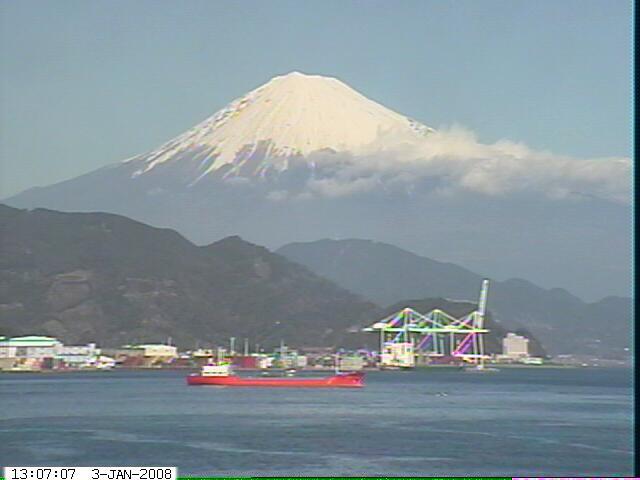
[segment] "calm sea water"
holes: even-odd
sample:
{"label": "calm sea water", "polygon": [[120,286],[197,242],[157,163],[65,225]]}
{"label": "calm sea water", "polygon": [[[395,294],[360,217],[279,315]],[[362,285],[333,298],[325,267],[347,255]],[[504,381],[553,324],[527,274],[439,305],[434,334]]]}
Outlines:
{"label": "calm sea water", "polygon": [[632,470],[632,400],[631,371],[626,369],[564,369],[530,368],[479,374],[440,370],[419,370],[408,372],[374,372],[367,375],[367,387],[361,390],[243,389],[186,386],[183,371],[125,371],[58,374],[0,374],[0,465],[100,466],[133,465],[178,466],[180,475],[387,475],[631,476]]}

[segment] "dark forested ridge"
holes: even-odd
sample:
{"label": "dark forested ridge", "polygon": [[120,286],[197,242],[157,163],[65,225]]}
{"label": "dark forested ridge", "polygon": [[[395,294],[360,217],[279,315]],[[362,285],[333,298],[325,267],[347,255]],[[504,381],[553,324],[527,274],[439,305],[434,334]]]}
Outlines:
{"label": "dark forested ridge", "polygon": [[366,321],[377,308],[370,303],[282,257],[236,237],[230,237],[204,247],[197,247],[173,230],[154,228],[118,215],[99,213],[64,213],[42,209],[20,210],[0,205],[0,335],[50,334],[69,342],[96,341],[102,345],[117,345],[130,342],[163,341],[170,337],[181,346],[227,341],[230,336],[247,337],[266,346],[284,340],[296,344],[327,345],[344,342],[349,328]]}
{"label": "dark forested ridge", "polygon": [[[231,336],[269,347],[283,340],[292,345],[377,347],[376,335],[362,333],[360,329],[407,305],[423,313],[438,307],[460,317],[476,307],[473,303],[436,298],[403,302],[384,308],[263,247],[249,243],[234,235],[206,246],[196,246],[173,230],[156,228],[117,215],[101,213],[65,213],[42,209],[22,210],[0,205],[0,335],[44,334],[58,337],[68,343],[95,341],[104,347],[136,342],[161,342],[170,337],[181,347],[225,344]],[[500,353],[500,340],[508,328],[494,322],[489,315],[488,352]]]}

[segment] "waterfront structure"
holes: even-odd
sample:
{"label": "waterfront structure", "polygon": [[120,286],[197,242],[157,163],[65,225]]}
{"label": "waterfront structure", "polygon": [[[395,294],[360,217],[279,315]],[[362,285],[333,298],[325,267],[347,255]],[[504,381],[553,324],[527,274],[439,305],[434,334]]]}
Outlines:
{"label": "waterfront structure", "polygon": [[365,363],[365,359],[359,355],[339,355],[337,359],[337,371],[359,371],[364,369]]}
{"label": "waterfront structure", "polygon": [[521,363],[529,365],[541,365],[545,362],[543,362],[543,358],[539,357],[525,357],[521,359]]}
{"label": "waterfront structure", "polygon": [[307,357],[301,354],[296,350],[291,349],[283,343],[281,343],[280,347],[274,350],[272,365],[278,368],[293,369],[301,369],[307,367]]}
{"label": "waterfront structure", "polygon": [[134,345],[126,345],[118,349],[109,350],[109,353],[113,355],[119,364],[129,367],[150,367],[172,362],[179,358],[177,347],[165,344],[136,344]]}
{"label": "waterfront structure", "polygon": [[0,367],[4,369],[14,369],[35,370],[54,367],[54,360],[62,347],[62,343],[55,338],[43,336],[24,336],[22,337],[6,338],[0,342]]}
{"label": "waterfront structure", "polygon": [[510,332],[502,339],[503,353],[495,356],[495,361],[499,363],[518,363],[530,365],[541,365],[544,363],[544,359],[540,357],[532,357],[529,353],[530,340],[527,337]]}
{"label": "waterfront structure", "polygon": [[414,345],[412,341],[406,342],[386,342],[381,353],[380,365],[384,367],[394,367],[411,368],[415,366],[415,360]]}
{"label": "waterfront structure", "polygon": [[244,369],[261,369],[268,368],[273,360],[265,354],[251,354],[249,355],[242,355],[233,357],[232,362],[232,366],[237,368]]}
{"label": "waterfront structure", "polygon": [[143,344],[132,347],[136,349],[142,350],[143,356],[148,357],[152,357],[161,360],[167,361],[173,359],[178,358],[178,354],[177,347],[171,345],[159,344]]}
{"label": "waterfront structure", "polygon": [[378,332],[380,336],[380,367],[414,367],[416,356],[441,357],[449,356],[469,362],[482,364],[487,357],[484,351],[484,334],[489,332],[484,327],[489,281],[485,279],[482,284],[478,309],[461,318],[457,318],[439,309],[433,310],[424,315],[410,308],[405,308],[364,329],[367,332]]}
{"label": "waterfront structure", "polygon": [[68,368],[76,369],[83,368],[108,368],[113,366],[113,359],[101,355],[100,349],[96,348],[96,343],[91,343],[84,345],[65,345],[56,338],[44,336],[24,336],[11,338],[0,338],[0,369],[19,370],[63,369]]}
{"label": "waterfront structure", "polygon": [[514,359],[529,357],[529,339],[523,336],[510,332],[503,338],[502,344],[503,348],[503,356]]}
{"label": "waterfront structure", "polygon": [[206,359],[211,358],[215,356],[214,350],[212,349],[197,349],[191,352],[191,358],[196,359]]}
{"label": "waterfront structure", "polygon": [[40,336],[25,336],[21,337],[5,338],[0,341],[0,357],[7,358],[24,358],[22,359],[53,357],[58,353],[62,346],[62,342],[52,337]]}
{"label": "waterfront structure", "polygon": [[58,352],[57,359],[63,362],[64,366],[71,368],[78,368],[99,367],[97,366],[114,362],[108,357],[101,356],[101,350],[97,348],[95,343],[90,343],[86,345],[78,345],[70,346],[62,345]]}

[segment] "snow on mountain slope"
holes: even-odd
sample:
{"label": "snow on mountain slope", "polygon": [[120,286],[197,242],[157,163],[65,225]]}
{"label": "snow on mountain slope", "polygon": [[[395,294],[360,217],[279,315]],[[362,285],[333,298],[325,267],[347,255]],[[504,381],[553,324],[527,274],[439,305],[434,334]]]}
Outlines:
{"label": "snow on mountain slope", "polygon": [[373,102],[335,78],[293,72],[275,78],[231,103],[187,132],[171,140],[154,151],[126,160],[138,166],[132,176],[142,175],[164,164],[178,162],[189,165],[192,184],[212,172],[223,172],[223,176],[261,176],[271,169],[281,171],[286,169],[291,158],[306,156],[313,152],[323,150],[356,153],[372,143],[382,134],[394,133],[403,138],[420,138],[429,133],[432,129]]}
{"label": "snow on mountain slope", "polygon": [[[521,143],[503,139],[489,145],[480,141],[473,132],[457,126],[435,130],[391,110],[367,98],[335,78],[293,72],[275,78],[231,103],[191,129],[154,150],[68,181],[62,185],[15,196],[22,205],[39,205],[58,188],[68,190],[72,185],[83,193],[94,179],[116,192],[128,186],[154,198],[169,193],[174,194],[247,185],[263,190],[268,201],[322,197],[332,198],[381,192],[404,195],[455,195],[469,193],[490,197],[520,194],[572,201],[593,197],[624,204],[630,201],[631,160],[617,157],[580,159],[533,149]],[[103,195],[109,197],[113,194],[106,190]]]}
{"label": "snow on mountain slope", "polygon": [[576,159],[533,149],[504,139],[490,145],[479,142],[473,133],[456,127],[435,130],[391,110],[367,98],[335,78],[293,72],[275,78],[231,103],[193,128],[156,149],[118,164],[121,176],[137,181],[138,187],[152,193],[209,185],[203,179],[248,183],[246,179],[265,179],[272,189],[269,199],[316,196],[335,197],[370,192],[382,187],[389,191],[447,194],[464,191],[493,196],[522,192],[558,199],[577,198],[590,195],[622,203],[628,202],[630,165],[629,158]]}

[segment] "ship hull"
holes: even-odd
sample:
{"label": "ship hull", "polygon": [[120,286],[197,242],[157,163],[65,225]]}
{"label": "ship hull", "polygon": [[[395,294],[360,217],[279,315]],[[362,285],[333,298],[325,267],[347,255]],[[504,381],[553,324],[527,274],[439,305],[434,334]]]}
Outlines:
{"label": "ship hull", "polygon": [[205,376],[194,374],[187,377],[187,381],[188,385],[211,385],[233,387],[273,387],[296,388],[363,388],[364,373],[351,373],[349,374],[340,374],[329,377],[317,378],[256,378],[242,377],[235,375],[231,375],[224,377]]}

